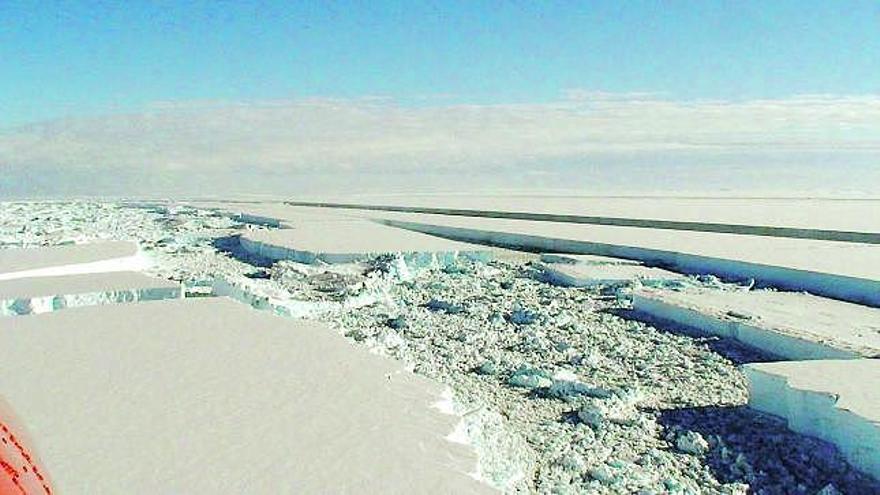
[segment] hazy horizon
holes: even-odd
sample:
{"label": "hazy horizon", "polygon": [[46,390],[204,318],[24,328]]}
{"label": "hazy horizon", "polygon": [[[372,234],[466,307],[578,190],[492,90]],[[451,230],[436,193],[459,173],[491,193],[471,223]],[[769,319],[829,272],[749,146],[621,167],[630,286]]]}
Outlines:
{"label": "hazy horizon", "polygon": [[870,2],[852,2],[843,7],[821,2],[757,2],[659,6],[643,2],[529,5],[474,2],[404,6],[392,2],[342,7],[302,4],[219,5],[187,3],[168,8],[138,4],[124,8],[89,2],[50,4],[35,9],[13,0],[0,6],[0,123],[0,198],[95,196],[217,196],[379,193],[574,191],[583,195],[872,196],[880,179],[880,96],[870,77],[880,72],[880,41],[875,24],[880,8]]}

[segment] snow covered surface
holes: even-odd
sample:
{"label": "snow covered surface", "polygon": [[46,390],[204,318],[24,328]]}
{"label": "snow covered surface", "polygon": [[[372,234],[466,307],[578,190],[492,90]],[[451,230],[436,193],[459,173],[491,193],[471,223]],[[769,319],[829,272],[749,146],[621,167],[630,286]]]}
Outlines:
{"label": "snow covered surface", "polygon": [[37,246],[15,247],[8,249],[0,249],[0,280],[9,280],[17,278],[68,275],[86,273],[138,270],[147,266],[147,262],[139,253],[137,244],[133,242],[117,241],[106,241],[55,246]]}
{"label": "snow covered surface", "polygon": [[633,306],[635,310],[653,319],[670,321],[703,333],[735,339],[777,356],[792,359],[821,359],[871,357],[880,357],[880,309],[819,297],[803,293],[781,292],[766,290],[744,291],[725,291],[695,288],[683,290],[670,290],[643,288],[633,293]]}
{"label": "snow covered surface", "polygon": [[391,361],[358,350],[320,323],[280,319],[222,298],[83,308],[8,321],[0,338],[0,359],[8,372],[0,373],[0,390],[31,433],[60,493],[320,493],[489,493],[491,489],[469,477],[477,462],[469,448],[446,440],[459,419],[431,407],[442,398],[442,386],[404,371]]}
{"label": "snow covered surface", "polygon": [[605,285],[628,285],[641,282],[651,283],[665,281],[670,281],[684,278],[683,275],[657,268],[649,267],[627,260],[616,260],[612,258],[600,257],[563,257],[548,255],[543,255],[542,260],[547,262],[541,266],[549,282],[561,285],[575,287],[587,287]]}
{"label": "snow covered surface", "polygon": [[245,250],[255,256],[272,260],[290,260],[303,263],[325,262],[330,263],[348,263],[365,260],[380,254],[404,253],[415,262],[426,263],[438,258],[443,262],[455,259],[459,254],[486,259],[490,255],[489,250],[483,247],[449,240],[383,225],[342,210],[294,207],[278,203],[249,203],[193,202],[193,206],[212,209],[226,214],[240,221],[277,227],[273,229],[254,230],[241,235],[241,245]]}
{"label": "snow covered surface", "polygon": [[360,218],[360,216],[343,210],[292,207],[279,201],[273,202],[234,202],[212,201],[194,201],[186,204],[203,209],[208,209],[226,214],[240,221],[247,223],[261,224],[284,229],[292,228],[306,224],[326,224],[330,222],[345,222]]}
{"label": "snow covered surface", "polygon": [[789,427],[796,431],[832,442],[854,466],[880,480],[880,370],[880,359],[858,359],[748,364],[745,369],[750,391],[749,406],[787,419]]}
{"label": "snow covered surface", "polygon": [[575,264],[582,263],[600,265],[623,265],[642,266],[643,264],[638,261],[604,256],[592,255],[565,254],[557,253],[545,253],[540,255],[540,261],[545,263],[566,264]]}
{"label": "snow covered surface", "polygon": [[877,214],[880,209],[880,199],[778,198],[621,197],[603,197],[521,194],[502,194],[488,195],[466,194],[426,195],[374,195],[335,197],[297,198],[306,200],[383,205],[484,210],[489,211],[528,212],[565,215],[577,215],[693,222],[701,222],[850,231],[872,233],[880,233],[880,219]]}
{"label": "snow covered surface", "polygon": [[[281,260],[288,260],[304,263],[348,263],[365,260],[384,254],[402,253],[410,260],[420,263],[430,263],[436,261],[447,263],[460,255],[480,259],[488,259],[491,255],[488,249],[453,243],[439,239],[407,238],[411,232],[401,231],[388,227],[364,223],[358,223],[354,225],[347,224],[338,228],[352,237],[343,237],[346,241],[333,244],[327,243],[327,236],[318,234],[318,230],[309,232],[304,229],[269,231],[256,231],[242,234],[240,241],[242,248],[252,255],[276,261]],[[401,242],[394,242],[396,237]]]}
{"label": "snow covered surface", "polygon": [[302,223],[288,229],[251,231],[241,235],[241,246],[254,255],[275,260],[287,259],[307,263],[319,261],[330,263],[346,263],[368,259],[377,255],[392,253],[405,253],[413,257],[453,259],[460,254],[475,257],[489,257],[489,250],[482,247],[456,242],[392,227],[377,224],[369,221],[355,219],[347,221],[324,223]]}
{"label": "snow covered surface", "polygon": [[183,289],[181,284],[133,272],[110,272],[46,277],[25,278],[0,281],[0,316],[4,316],[43,313],[65,308],[121,302],[130,302],[183,297]]}

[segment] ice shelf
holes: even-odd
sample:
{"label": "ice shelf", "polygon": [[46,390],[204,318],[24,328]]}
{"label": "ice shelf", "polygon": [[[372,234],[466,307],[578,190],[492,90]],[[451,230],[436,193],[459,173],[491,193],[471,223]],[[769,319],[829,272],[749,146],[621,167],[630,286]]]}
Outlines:
{"label": "ice shelf", "polygon": [[647,226],[653,221],[696,223],[693,227],[708,224],[727,224],[731,226],[764,226],[800,230],[809,235],[810,231],[840,231],[866,234],[876,236],[880,235],[880,220],[876,214],[880,207],[880,199],[789,198],[683,197],[614,197],[523,194],[519,195],[505,194],[484,195],[474,194],[424,194],[420,195],[371,196],[367,195],[338,197],[326,196],[303,199],[316,203],[355,203],[372,207],[386,206],[422,209],[428,208],[459,212],[464,209],[473,211],[472,216],[496,213],[506,214],[521,212],[576,220],[581,217],[642,220]]}
{"label": "ice shelf", "polygon": [[347,263],[369,259],[381,254],[402,253],[406,259],[416,265],[434,262],[448,263],[460,255],[478,259],[490,259],[491,251],[487,248],[441,239],[436,237],[378,224],[365,220],[355,219],[327,224],[316,222],[305,222],[288,229],[250,231],[241,235],[240,241],[243,249],[253,255],[272,260],[291,260],[303,263],[325,262],[330,263]]}
{"label": "ice shelf", "polygon": [[491,251],[483,247],[439,238],[432,236],[378,224],[355,213],[338,210],[289,206],[277,203],[254,203],[194,202],[192,206],[215,209],[243,222],[275,227],[275,230],[253,230],[240,235],[240,246],[248,253],[256,257],[273,261],[290,260],[302,263],[347,263],[365,260],[383,254],[403,254],[407,262],[417,266],[436,262],[446,264],[461,256],[485,260],[491,258]]}
{"label": "ice shelf", "polygon": [[701,333],[716,335],[737,340],[771,354],[788,359],[840,359],[866,357],[880,357],[880,310],[855,304],[805,294],[764,290],[748,291],[728,291],[693,288],[678,291],[644,288],[633,293],[633,309],[649,319],[671,322]]}
{"label": "ice shelf", "polygon": [[0,280],[8,280],[19,278],[66,275],[88,273],[137,270],[145,265],[145,260],[140,256],[137,243],[124,241],[103,241],[101,242],[44,247],[15,248],[0,250]]}
{"label": "ice shelf", "polygon": [[714,274],[727,279],[753,279],[761,285],[794,290],[804,290],[829,297],[880,307],[880,250],[871,244],[716,233],[680,231],[487,218],[454,217],[438,215],[384,212],[361,212],[385,224],[464,242],[538,251],[597,255],[630,259],[688,274]]}
{"label": "ice shelf", "polygon": [[66,308],[115,303],[181,298],[183,294],[181,284],[133,272],[110,272],[89,274],[26,278],[0,281],[0,316],[7,316],[44,313]]}
{"label": "ice shelf", "polygon": [[546,263],[569,264],[587,263],[588,264],[615,265],[622,265],[643,266],[641,262],[634,260],[594,255],[585,255],[556,253],[545,253],[540,255],[540,261]]}
{"label": "ice shelf", "polygon": [[572,255],[563,256],[557,255],[542,255],[541,269],[546,279],[550,282],[558,285],[570,287],[591,287],[601,285],[610,285],[615,286],[632,284],[637,281],[648,283],[662,281],[669,281],[683,278],[683,275],[657,268],[647,267],[638,262],[604,257],[586,255],[582,256]]}
{"label": "ice shelf", "polygon": [[749,405],[753,408],[784,418],[792,430],[834,443],[851,465],[880,480],[880,386],[880,360],[872,359],[853,360],[801,361],[751,364],[744,366],[750,389]]}
{"label": "ice shelf", "polygon": [[279,318],[221,297],[81,308],[30,317],[9,319],[0,333],[0,361],[9,372],[0,374],[0,394],[7,400],[33,438],[34,443],[58,493],[489,493],[490,489],[467,474],[475,470],[476,461],[470,447],[446,439],[460,419],[432,406],[443,399],[443,386],[403,370],[400,365],[355,347],[322,323]]}
{"label": "ice shelf", "polygon": [[360,216],[337,210],[293,207],[279,202],[266,202],[246,203],[224,202],[214,201],[216,202],[192,202],[188,204],[194,207],[213,210],[242,222],[276,228],[285,229],[295,228],[304,224],[312,224],[317,223],[326,225],[328,222],[349,221]]}
{"label": "ice shelf", "polygon": [[256,285],[247,279],[233,281],[222,278],[216,278],[212,286],[212,293],[219,296],[227,297],[250,306],[256,309],[267,311],[279,316],[294,318],[306,318],[315,319],[326,313],[336,310],[357,308],[375,303],[377,299],[371,294],[363,294],[358,297],[353,297],[341,302],[331,301],[312,301],[292,299],[280,299],[267,295],[261,294],[252,286]]}

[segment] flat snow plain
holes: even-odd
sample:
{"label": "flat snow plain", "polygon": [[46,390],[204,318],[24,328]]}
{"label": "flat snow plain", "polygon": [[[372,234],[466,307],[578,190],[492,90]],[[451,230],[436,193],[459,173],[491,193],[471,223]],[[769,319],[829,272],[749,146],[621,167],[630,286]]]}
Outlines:
{"label": "flat snow plain", "polygon": [[[634,295],[634,310],[702,330],[715,329],[718,335],[732,337],[738,333],[741,340],[761,339],[760,334],[772,334],[804,343],[804,347],[780,345],[774,354],[791,360],[853,358],[857,357],[874,358],[880,357],[880,312],[875,308],[819,297],[804,293],[782,292],[772,290],[738,291],[685,290],[671,291],[644,289]],[[771,353],[772,344],[765,342],[754,345]]]}
{"label": "flat snow plain", "polygon": [[70,309],[36,317],[13,318],[3,324],[0,357],[7,371],[0,375],[0,389],[32,432],[57,489],[65,493],[395,493],[494,493],[467,475],[475,463],[469,448],[443,438],[454,429],[456,418],[431,406],[442,399],[442,386],[401,370],[399,365],[354,348],[321,323],[272,317],[222,297]]}
{"label": "flat snow plain", "polygon": [[717,223],[850,231],[880,233],[880,219],[875,213],[880,210],[880,199],[774,198],[728,198],[622,197],[561,196],[557,194],[547,196],[506,194],[490,195],[428,195],[421,195],[375,195],[310,198],[314,201],[441,208],[515,212],[520,211],[564,215],[582,215],[608,217],[650,219],[673,221]]}

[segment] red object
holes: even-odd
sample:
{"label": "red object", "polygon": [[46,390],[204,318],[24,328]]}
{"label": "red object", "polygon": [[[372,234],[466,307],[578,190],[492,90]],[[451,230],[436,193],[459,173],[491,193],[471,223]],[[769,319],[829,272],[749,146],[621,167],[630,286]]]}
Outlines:
{"label": "red object", "polygon": [[15,419],[11,410],[5,402],[0,399],[0,495],[51,495],[52,491],[45,469],[39,463],[29,440],[24,430]]}

